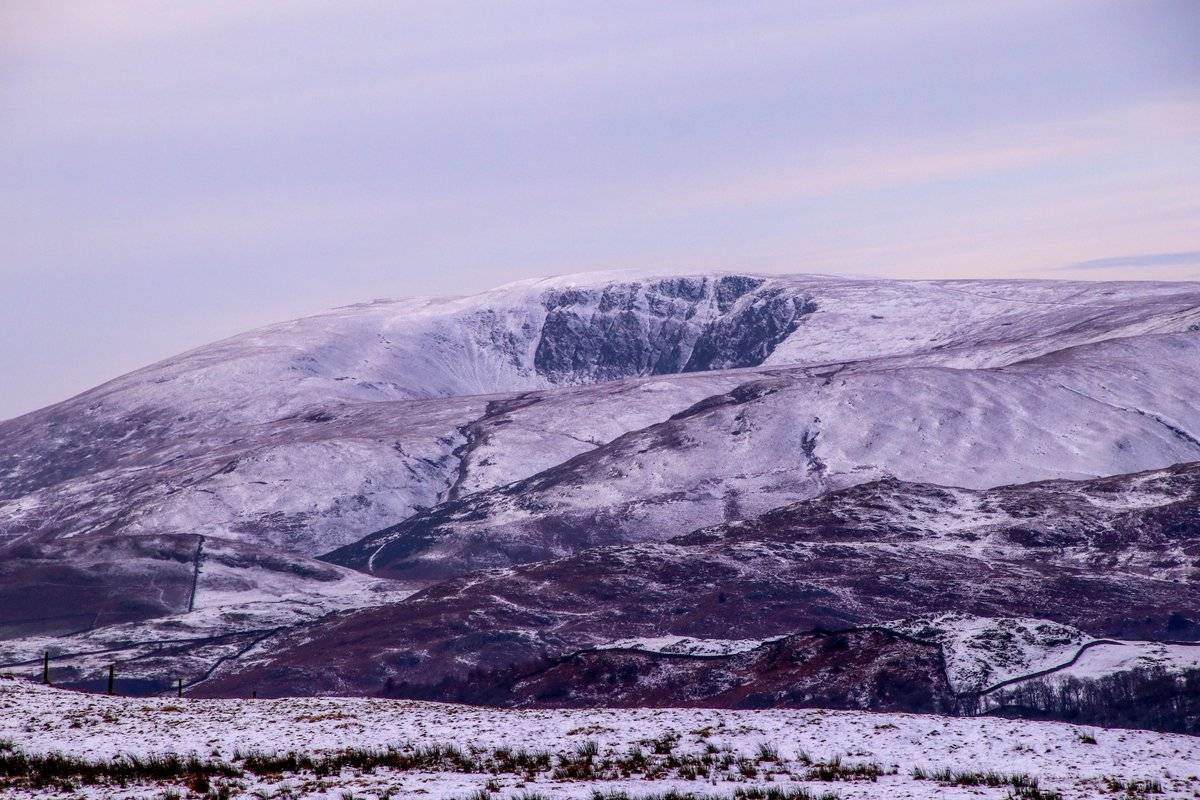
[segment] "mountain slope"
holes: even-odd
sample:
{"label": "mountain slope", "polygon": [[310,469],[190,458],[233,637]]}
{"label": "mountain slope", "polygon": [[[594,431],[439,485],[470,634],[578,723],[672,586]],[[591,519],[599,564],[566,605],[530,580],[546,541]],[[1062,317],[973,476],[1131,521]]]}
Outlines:
{"label": "mountain slope", "polygon": [[1200,458],[1200,406],[1194,402],[1194,387],[1200,385],[1200,335],[1178,334],[1146,336],[1082,346],[1005,367],[976,370],[860,364],[827,370],[778,368],[649,427],[629,433],[524,480],[445,503],[328,555],[329,561],[408,580],[438,580],[472,570],[561,556],[585,547],[670,538],[701,526],[759,513],[776,506],[882,476],[976,488],[1016,483],[1051,476],[1077,477],[1124,473]]}

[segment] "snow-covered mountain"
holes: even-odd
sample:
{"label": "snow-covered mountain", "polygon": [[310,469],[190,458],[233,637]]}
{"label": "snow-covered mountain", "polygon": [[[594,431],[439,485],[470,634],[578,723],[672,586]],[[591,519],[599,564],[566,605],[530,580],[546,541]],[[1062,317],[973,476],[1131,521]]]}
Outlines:
{"label": "snow-covered mountain", "polygon": [[[1051,621],[1093,638],[1165,636],[1166,615],[1199,620],[1195,468],[1200,459],[1200,284],[1016,281],[891,281],[814,276],[598,274],[522,282],[468,297],[372,302],[253,331],[152,365],[49,408],[0,423],[0,600],[0,665],[31,665],[48,648],[65,671],[83,681],[118,653],[127,672],[159,686],[168,672],[217,692],[249,688],[365,692],[423,670],[434,680],[630,638],[758,639],[791,635],[811,625],[861,625],[947,612]],[[303,664],[349,636],[345,674],[323,684]],[[997,652],[975,670],[1006,670]],[[1187,625],[1174,638],[1200,636]]]}
{"label": "snow-covered mountain", "polygon": [[[985,464],[1009,453],[966,453],[969,463],[906,477],[977,486],[1050,477],[1078,477],[1157,467],[1200,455],[1187,392],[1196,360],[1189,351],[1200,319],[1200,286],[1193,284],[1096,284],[1041,282],[914,282],[730,275],[639,279],[590,276],[523,282],[464,299],[378,302],[276,325],[195,350],[112,381],[73,399],[0,425],[0,535],[6,539],[99,532],[201,533],[236,538],[310,555],[334,549],[448,499],[525,478],[762,378],[793,385],[777,399],[790,408],[780,427],[841,425],[859,431],[857,446],[835,429],[817,439],[815,457],[842,472],[875,476],[928,456],[898,438],[907,455],[885,452],[896,439],[881,427],[900,406],[936,416],[944,435],[990,442],[1034,436],[1049,446],[1048,433],[1072,436],[1062,447],[988,474]],[[1125,384],[1106,392],[1109,352],[1071,354],[1061,369],[1047,353],[1150,333],[1167,337],[1116,356],[1126,361],[1111,377]],[[779,471],[803,465],[790,436],[773,445]],[[1059,464],[1060,453],[1097,435],[1105,437],[1093,453]],[[1002,379],[997,371],[1042,356],[1050,363],[1022,366]],[[1064,388],[1036,371],[1063,376]]]}

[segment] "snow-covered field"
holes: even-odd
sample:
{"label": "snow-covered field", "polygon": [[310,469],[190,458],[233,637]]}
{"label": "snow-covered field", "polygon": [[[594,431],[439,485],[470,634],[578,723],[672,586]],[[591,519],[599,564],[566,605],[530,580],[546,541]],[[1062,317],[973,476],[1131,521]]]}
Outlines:
{"label": "snow-covered field", "polygon": [[1082,652],[1074,663],[1054,673],[1055,678],[1073,677],[1083,679],[1098,677],[1140,668],[1162,668],[1172,673],[1190,669],[1200,669],[1200,643],[1183,643],[1133,642],[1117,641],[1113,642],[1101,642]]}
{"label": "snow-covered field", "polygon": [[[958,785],[912,775],[914,768],[1036,777],[1041,790],[1080,800],[1103,796],[1117,783],[1156,781],[1164,798],[1200,797],[1200,738],[1140,731],[1110,730],[1055,723],[829,711],[723,711],[706,709],[515,711],[378,699],[301,698],[270,700],[129,699],[67,692],[16,680],[0,679],[0,740],[30,755],[57,752],[94,759],[174,753],[227,762],[242,774],[213,780],[213,786],[229,785],[233,797],[371,798],[392,796],[467,797],[481,790],[498,799],[537,793],[545,797],[589,797],[593,790],[625,790],[632,798],[670,790],[731,797],[737,789],[804,786],[817,798],[828,791],[841,798],[1003,798],[1008,788]],[[549,768],[523,772],[376,768],[368,772],[350,768],[320,777],[304,771],[263,776],[242,769],[245,754],[295,752],[317,756],[351,749],[424,748],[453,745],[487,763],[498,749],[544,751],[554,755]],[[72,791],[7,788],[3,797],[146,798],[188,794],[181,781],[116,785],[77,783]],[[812,765],[837,759],[845,766],[875,764],[883,771],[876,779],[815,781]],[[589,760],[600,779],[554,777],[553,767],[565,761],[578,764]],[[639,749],[656,769],[623,775],[604,763],[626,760]],[[685,778],[679,766],[698,762],[707,753],[712,764]]]}

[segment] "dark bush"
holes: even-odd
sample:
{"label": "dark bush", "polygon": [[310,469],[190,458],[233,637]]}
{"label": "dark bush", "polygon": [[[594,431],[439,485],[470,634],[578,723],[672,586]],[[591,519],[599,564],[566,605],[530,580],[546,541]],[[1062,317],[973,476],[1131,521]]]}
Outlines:
{"label": "dark bush", "polygon": [[1072,678],[1057,680],[1039,679],[1022,683],[994,695],[992,699],[999,704],[988,713],[1005,716],[1063,721],[1109,727],[1139,728],[1178,733],[1200,734],[1200,668],[1171,673],[1160,667],[1129,671],[1087,680]]}

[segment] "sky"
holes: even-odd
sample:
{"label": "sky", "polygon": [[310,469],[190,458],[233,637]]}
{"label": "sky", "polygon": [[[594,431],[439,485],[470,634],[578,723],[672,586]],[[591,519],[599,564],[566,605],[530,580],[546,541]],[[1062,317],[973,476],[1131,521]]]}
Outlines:
{"label": "sky", "polygon": [[856,2],[408,2],[4,0],[0,16],[0,420],[55,402],[131,369],[257,325],[377,297],[469,293],[521,278],[612,268],[829,273],[907,278],[1200,279],[1200,3],[1189,0],[976,0]]}

